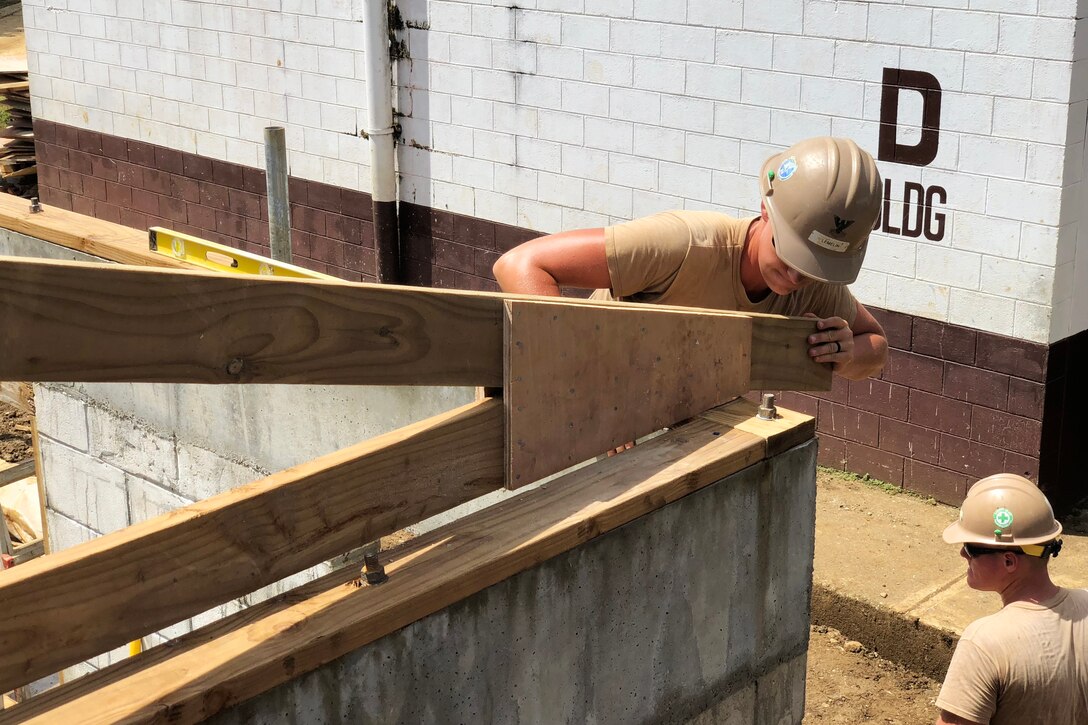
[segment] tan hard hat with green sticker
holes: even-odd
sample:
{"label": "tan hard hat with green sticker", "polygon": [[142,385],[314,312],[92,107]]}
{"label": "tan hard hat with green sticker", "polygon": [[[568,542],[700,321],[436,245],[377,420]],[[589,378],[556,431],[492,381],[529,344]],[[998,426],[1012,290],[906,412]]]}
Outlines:
{"label": "tan hard hat with green sticker", "polygon": [[873,158],[848,138],[818,137],[802,141],[765,161],[760,176],[762,198],[773,226],[776,251],[785,263],[808,277],[835,284],[848,284],[855,280],[862,266],[868,238],[878,217],[882,200],[883,184]]}
{"label": "tan hard hat with green sticker", "polygon": [[1052,508],[1046,497],[1032,481],[1016,474],[1000,473],[981,479],[971,487],[961,507],[959,520],[944,529],[943,538],[947,543],[982,544],[999,547],[1032,547],[1052,541],[1062,533],[1062,525],[1055,520]]}

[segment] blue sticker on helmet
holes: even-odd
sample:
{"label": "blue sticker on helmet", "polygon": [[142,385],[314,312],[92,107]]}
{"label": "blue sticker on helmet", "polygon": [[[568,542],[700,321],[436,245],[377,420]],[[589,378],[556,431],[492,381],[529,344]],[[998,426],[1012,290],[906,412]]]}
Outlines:
{"label": "blue sticker on helmet", "polygon": [[777,174],[779,180],[784,181],[789,179],[797,169],[797,163],[794,157],[789,157],[780,164]]}

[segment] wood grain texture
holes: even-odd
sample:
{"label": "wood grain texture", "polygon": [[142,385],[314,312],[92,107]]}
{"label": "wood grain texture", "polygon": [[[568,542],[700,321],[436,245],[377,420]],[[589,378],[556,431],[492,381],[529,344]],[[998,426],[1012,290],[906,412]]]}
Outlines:
{"label": "wood grain texture", "polygon": [[501,402],[486,399],[412,425],[76,547],[23,564],[0,576],[0,691],[9,690],[223,603],[502,486],[503,415]]}
{"label": "wood grain texture", "polygon": [[633,449],[423,535],[392,555],[385,567],[390,579],[379,587],[356,587],[341,573],[245,611],[135,658],[45,693],[1,715],[22,722],[68,722],[73,717],[82,723],[165,721],[176,723],[196,722],[305,673],[495,584],[755,463],[766,456],[763,438],[701,418]]}
{"label": "wood grain texture", "polygon": [[34,415],[33,397],[32,388],[30,384],[19,382],[4,382],[0,381],[0,401],[28,414]]}
{"label": "wood grain texture", "polygon": [[501,385],[502,346],[501,298],[418,288],[168,270],[71,262],[43,262],[0,257],[0,306],[6,313],[0,322],[0,379],[29,381],[465,385]]}
{"label": "wood grain texture", "polygon": [[816,320],[809,318],[797,318],[764,315],[753,317],[752,363],[752,390],[827,391],[832,387],[832,371],[830,365],[814,362],[808,354],[807,336],[816,331]]}
{"label": "wood grain texture", "polygon": [[132,265],[193,269],[194,265],[162,255],[149,251],[147,232],[46,205],[41,213],[30,213],[28,200],[9,194],[0,194],[0,227],[106,259]]}
{"label": "wood grain texture", "polygon": [[763,420],[757,417],[759,405],[742,398],[727,407],[722,407],[702,413],[702,418],[762,437],[767,443],[767,457],[776,456],[788,449],[805,442],[815,437],[815,418],[802,413],[779,407],[775,420]]}
{"label": "wood grain texture", "polygon": [[749,318],[705,312],[687,312],[664,308],[628,310],[509,300],[505,302],[505,372],[504,395],[508,447],[507,487],[516,489],[732,399],[749,390],[751,327]]}

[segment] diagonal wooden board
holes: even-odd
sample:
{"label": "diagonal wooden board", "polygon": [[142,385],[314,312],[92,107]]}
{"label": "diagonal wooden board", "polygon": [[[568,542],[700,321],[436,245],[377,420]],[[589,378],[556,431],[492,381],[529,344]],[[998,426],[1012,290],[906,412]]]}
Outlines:
{"label": "diagonal wooden board", "polygon": [[682,421],[749,391],[753,321],[734,314],[645,309],[637,317],[617,308],[576,306],[548,302],[508,300],[504,301],[504,398],[507,448],[507,488],[516,489],[661,428]]}

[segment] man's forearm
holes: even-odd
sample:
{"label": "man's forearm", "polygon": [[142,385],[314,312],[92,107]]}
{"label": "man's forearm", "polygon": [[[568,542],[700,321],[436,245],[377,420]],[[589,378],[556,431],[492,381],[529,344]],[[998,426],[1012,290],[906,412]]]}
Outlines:
{"label": "man's forearm", "polygon": [[882,335],[875,333],[863,333],[853,336],[853,357],[849,362],[836,368],[835,372],[841,376],[853,380],[861,380],[880,372],[886,363],[888,352],[888,346],[887,339]]}

